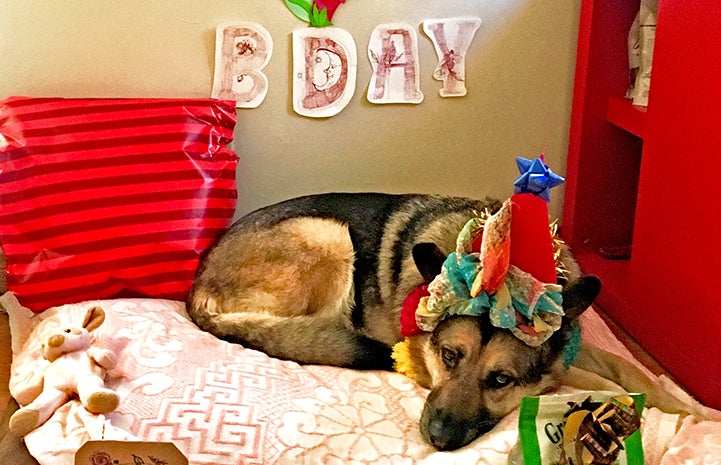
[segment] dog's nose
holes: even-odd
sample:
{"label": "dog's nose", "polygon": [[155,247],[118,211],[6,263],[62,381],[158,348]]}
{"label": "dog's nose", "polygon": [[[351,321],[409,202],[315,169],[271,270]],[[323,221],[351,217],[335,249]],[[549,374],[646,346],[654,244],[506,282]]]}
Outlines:
{"label": "dog's nose", "polygon": [[429,423],[427,431],[429,442],[435,447],[440,450],[447,450],[448,440],[448,436],[444,430],[444,422],[440,419],[434,419]]}
{"label": "dog's nose", "polygon": [[428,423],[426,431],[429,442],[439,450],[455,450],[465,445],[477,436],[473,429],[463,422],[457,422],[449,415],[440,413]]}

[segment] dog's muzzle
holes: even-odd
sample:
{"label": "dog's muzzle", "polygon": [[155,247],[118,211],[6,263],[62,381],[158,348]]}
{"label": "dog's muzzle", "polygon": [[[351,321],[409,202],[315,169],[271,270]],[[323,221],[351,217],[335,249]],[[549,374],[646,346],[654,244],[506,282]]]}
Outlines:
{"label": "dog's muzzle", "polygon": [[468,444],[483,434],[491,430],[497,422],[485,409],[474,416],[459,418],[442,410],[426,404],[421,417],[420,427],[423,437],[431,444],[439,450],[455,450]]}

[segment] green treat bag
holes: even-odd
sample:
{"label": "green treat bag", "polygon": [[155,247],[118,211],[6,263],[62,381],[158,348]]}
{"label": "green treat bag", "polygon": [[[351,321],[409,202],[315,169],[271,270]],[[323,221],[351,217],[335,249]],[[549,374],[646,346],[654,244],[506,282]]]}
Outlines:
{"label": "green treat bag", "polygon": [[624,394],[596,391],[588,391],[565,395],[547,395],[524,398],[521,403],[519,421],[519,439],[524,465],[604,465],[608,464],[629,465],[643,465],[644,461],[640,428],[640,421],[645,401],[645,394]]}

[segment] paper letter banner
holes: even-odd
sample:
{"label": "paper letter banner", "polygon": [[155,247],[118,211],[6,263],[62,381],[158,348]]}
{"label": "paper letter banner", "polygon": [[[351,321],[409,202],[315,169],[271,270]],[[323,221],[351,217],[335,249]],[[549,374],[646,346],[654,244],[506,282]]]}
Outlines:
{"label": "paper letter banner", "polygon": [[250,22],[243,22],[234,24],[226,24],[218,26],[216,32],[216,51],[214,80],[212,92],[212,98],[235,100],[237,108],[254,108],[260,105],[266,96],[268,88],[268,78],[261,70],[266,66],[272,55],[273,43],[269,32],[261,25]]}
{"label": "paper letter banner", "polygon": [[367,94],[368,102],[379,104],[390,103],[421,103],[424,97],[419,87],[419,72],[417,34],[413,28],[405,24],[383,24],[377,26],[371,35],[368,46],[368,54],[373,70]]}
{"label": "paper letter banner", "polygon": [[293,31],[293,108],[296,113],[309,117],[331,117],[343,110],[354,94],[357,69],[357,55],[355,42],[349,32],[336,27],[328,27],[318,28],[312,27]]}
{"label": "paper letter banner", "polygon": [[460,17],[456,18],[448,18],[427,20],[423,22],[423,30],[433,42],[439,61],[432,76],[436,79],[443,82],[443,86],[439,92],[442,97],[456,97],[465,96],[467,92],[465,84],[465,56],[470,45],[481,22],[480,18],[470,17]]}

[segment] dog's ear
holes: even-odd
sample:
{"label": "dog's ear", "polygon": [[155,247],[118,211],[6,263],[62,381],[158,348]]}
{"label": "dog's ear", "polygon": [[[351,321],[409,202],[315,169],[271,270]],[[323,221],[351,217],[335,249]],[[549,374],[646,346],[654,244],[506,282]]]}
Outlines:
{"label": "dog's ear", "polygon": [[564,312],[567,318],[574,320],[584,312],[593,302],[600,292],[601,288],[601,281],[596,276],[588,275],[581,277],[575,281],[570,283],[565,286],[562,292],[563,306]]}
{"label": "dog's ear", "polygon": [[434,243],[420,243],[415,245],[414,246],[412,252],[413,259],[426,284],[430,283],[437,275],[441,273],[442,267],[446,257]]}

